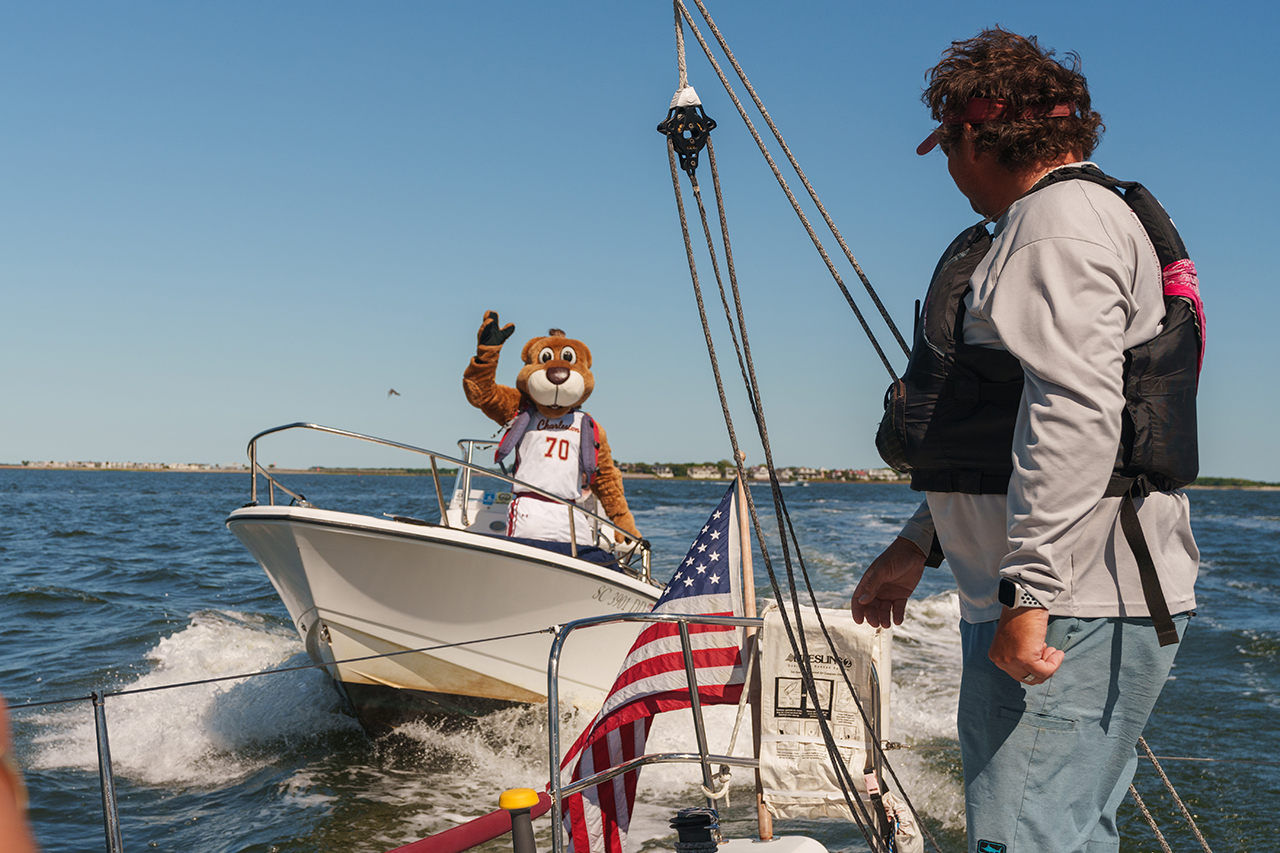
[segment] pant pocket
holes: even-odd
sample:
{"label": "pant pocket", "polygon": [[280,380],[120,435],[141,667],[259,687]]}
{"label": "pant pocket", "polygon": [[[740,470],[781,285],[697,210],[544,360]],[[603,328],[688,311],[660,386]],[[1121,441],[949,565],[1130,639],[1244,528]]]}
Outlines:
{"label": "pant pocket", "polygon": [[1046,644],[1053,648],[1066,651],[1070,648],[1081,633],[1083,625],[1079,618],[1067,616],[1050,617],[1046,631]]}
{"label": "pant pocket", "polygon": [[1075,731],[1077,724],[1075,720],[1001,706],[998,710],[998,714],[1001,718],[1016,721],[1019,726],[1029,726],[1047,731],[1070,732]]}

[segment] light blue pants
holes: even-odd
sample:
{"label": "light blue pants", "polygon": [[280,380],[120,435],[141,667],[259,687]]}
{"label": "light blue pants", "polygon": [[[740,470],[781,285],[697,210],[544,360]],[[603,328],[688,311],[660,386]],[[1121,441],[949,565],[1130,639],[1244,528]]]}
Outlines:
{"label": "light blue pants", "polygon": [[[964,772],[969,853],[1115,853],[1120,845],[1114,817],[1137,768],[1136,745],[1170,671],[1178,645],[1161,648],[1150,619],[1050,617],[1046,643],[1066,653],[1060,669],[1042,685],[1024,685],[995,666],[987,656],[998,622],[961,623],[963,666],[958,725]],[[1180,636],[1185,629],[1188,614],[1174,617]]]}

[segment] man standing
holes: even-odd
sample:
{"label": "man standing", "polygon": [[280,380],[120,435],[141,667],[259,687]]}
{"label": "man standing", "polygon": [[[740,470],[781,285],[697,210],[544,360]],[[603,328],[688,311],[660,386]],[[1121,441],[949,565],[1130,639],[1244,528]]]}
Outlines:
{"label": "man standing", "polygon": [[[922,155],[940,146],[953,181],[985,221],[957,238],[938,265],[918,326],[911,361],[885,421],[897,437],[901,464],[927,498],[893,543],[869,567],[851,597],[853,618],[880,626],[899,623],[931,553],[944,553],[961,595],[963,673],[957,722],[964,768],[969,851],[1016,853],[1119,850],[1115,813],[1136,770],[1136,745],[1172,665],[1177,641],[1193,608],[1198,556],[1182,486],[1195,467],[1194,390],[1197,363],[1133,355],[1170,349],[1164,288],[1173,272],[1163,269],[1148,229],[1108,178],[1087,162],[1103,128],[1075,56],[1064,66],[1035,41],[996,28],[952,45],[930,72],[924,99],[940,125],[917,150]],[[1141,396],[1173,372],[1190,384],[1189,401]],[[1157,594],[1144,594],[1143,562],[1158,575]],[[1133,410],[1144,405],[1149,414],[1135,430]]]}

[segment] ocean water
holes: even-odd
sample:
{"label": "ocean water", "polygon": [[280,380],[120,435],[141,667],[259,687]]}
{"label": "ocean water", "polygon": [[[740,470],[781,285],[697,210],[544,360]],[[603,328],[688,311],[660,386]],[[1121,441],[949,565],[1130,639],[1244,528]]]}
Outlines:
{"label": "ocean water", "polygon": [[[12,705],[72,698],[80,701],[13,710],[17,753],[26,771],[36,835],[46,851],[105,850],[90,692],[143,689],[216,677],[267,673],[308,662],[267,577],[222,524],[227,513],[248,500],[248,475],[0,470],[0,690]],[[548,779],[544,709],[506,711],[460,729],[414,723],[372,740],[356,725],[321,670],[305,670],[108,698],[106,708],[125,850],[212,851],[385,851],[493,809],[504,787],[542,787]],[[1280,851],[1280,619],[1280,491],[1194,490],[1194,526],[1203,554],[1198,611],[1146,736],[1215,851]],[[895,639],[890,738],[912,747],[889,754],[910,795],[945,851],[963,851],[962,801],[954,716],[958,687],[958,606],[946,568],[929,572]],[[822,605],[843,608],[861,571],[913,511],[917,496],[901,485],[815,485],[784,490],[813,582]],[[669,574],[726,486],[719,484],[629,480],[626,492],[642,532],[655,544],[655,574]],[[430,517],[435,501],[428,477],[298,475],[284,480],[321,507]],[[630,850],[661,847],[675,809],[701,804],[693,768],[655,767],[642,772]],[[1150,765],[1143,763],[1135,783],[1177,850],[1198,849]],[[810,832],[835,852],[865,849],[855,826],[798,822],[780,823],[779,832]],[[749,775],[738,770],[724,824],[732,835],[751,833]],[[1121,811],[1126,851],[1160,849],[1131,803]],[[685,720],[674,714],[656,724],[651,749],[686,748]],[[712,749],[724,749],[733,726],[733,708],[708,709]],[[772,532],[767,490],[753,490]],[[571,739],[587,720],[570,717],[563,735]],[[757,588],[769,595],[763,564],[756,559]],[[548,845],[548,820],[537,821],[540,846]]]}

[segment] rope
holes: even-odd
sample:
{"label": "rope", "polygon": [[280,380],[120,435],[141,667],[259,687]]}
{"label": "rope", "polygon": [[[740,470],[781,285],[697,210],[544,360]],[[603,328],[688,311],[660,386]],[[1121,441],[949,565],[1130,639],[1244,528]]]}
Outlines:
{"label": "rope", "polygon": [[719,781],[723,780],[725,782],[719,790],[711,789],[699,783],[699,787],[704,795],[709,799],[716,800],[723,798],[725,801],[725,808],[729,808],[729,801],[728,797],[729,789],[729,774],[726,768],[722,768],[721,773],[717,774],[715,778]]}
{"label": "rope", "polygon": [[[759,397],[740,294],[732,258],[732,248],[728,233],[727,219],[716,166],[713,142],[708,138],[707,147],[721,229],[721,233],[742,342],[740,347],[720,270],[714,241],[712,237],[696,176],[690,178],[707,242],[708,250],[748,398],[766,454],[780,531],[787,530],[795,547],[802,575],[828,648],[835,648],[822,616],[814,590],[800,551],[799,542],[777,483],[763,410]],[[717,383],[736,459],[738,449],[727,405],[723,393],[723,386],[706,318],[682,201],[680,197],[678,175],[673,173],[673,183],[680,209],[681,219],[695,292]],[[891,764],[877,743],[878,761],[887,769],[904,801],[936,849],[941,849],[920,820],[919,815]],[[777,600],[781,602],[782,598],[764,542],[752,498],[748,489],[748,501],[765,562]],[[782,546],[797,624],[801,622],[796,580],[785,535]],[[800,660],[808,660],[807,640],[802,630],[799,634],[799,647],[791,630],[785,608],[780,608],[792,647],[797,649]],[[841,672],[868,731],[873,731],[872,721],[849,680],[848,672]],[[843,763],[833,755],[833,765],[840,768],[838,772],[850,788],[854,783]],[[819,721],[825,736],[831,736],[825,725]],[[739,460],[739,476],[746,478]],[[811,674],[806,672],[806,678],[811,680]]]}
{"label": "rope", "polygon": [[813,188],[745,74],[705,6],[702,0],[694,0],[712,32],[774,136],[836,240],[890,329],[905,353],[909,355],[910,349],[898,331],[865,274],[853,255],[839,230],[821,202]]}
{"label": "rope", "polygon": [[[738,737],[748,704],[750,690],[744,689],[741,693],[734,724],[724,755],[733,755],[735,750]],[[723,786],[719,795],[708,791],[706,787],[702,787],[703,793],[711,799],[718,799],[723,796],[726,810],[730,807],[729,788],[729,782],[732,770],[729,765],[721,765],[719,770],[713,777],[718,783],[723,781]],[[750,685],[755,664],[756,654],[748,655],[744,672],[744,684]]]}
{"label": "rope", "polygon": [[1139,737],[1138,743],[1142,748],[1159,775],[1205,853],[1212,853],[1210,848],[1192,816],[1181,799],[1156,757],[1143,737]]}
{"label": "rope", "polygon": [[1172,853],[1171,848],[1160,830],[1142,798],[1134,786],[1130,785],[1129,790],[1140,810],[1156,837],[1164,853]]}
{"label": "rope", "polygon": [[[835,267],[830,257],[754,125],[693,19],[680,0],[674,0],[681,11],[725,89],[735,106],[800,221],[892,379],[896,381],[897,377],[875,336]],[[869,294],[905,354],[909,355],[910,350],[879,298],[787,146],[700,0],[695,0],[725,53],[747,88],[760,112],[774,133],[793,168],[797,173]]]}
{"label": "rope", "polygon": [[[711,165],[722,234],[725,244],[725,250],[730,269],[730,281],[734,294],[734,300],[738,310],[738,319],[743,338],[743,347],[739,348],[732,317],[723,285],[723,278],[720,273],[717,255],[696,175],[691,175],[690,180],[699,212],[713,266],[734,345],[743,375],[744,382],[764,448],[774,496],[775,508],[780,531],[789,531],[799,556],[799,544],[782,498],[773,463],[771,449],[761,403],[757,392],[758,386],[755,380],[754,366],[749,353],[749,341],[747,336],[740,295],[731,258],[731,244],[728,239],[727,218],[724,211],[723,199],[718,180],[718,171],[715,166],[713,145],[708,141],[708,154]],[[675,164],[673,147],[669,141],[669,159],[672,172],[673,188],[676,198],[695,295],[717,386],[740,477],[746,477],[738,450],[737,440],[724,392],[722,379],[707,319],[690,238],[688,232],[687,218],[679,186],[678,174],[675,169]],[[858,823],[869,845],[876,846],[871,840],[863,820],[868,824],[874,823],[859,799],[850,796],[849,789],[856,787],[834,745],[834,740],[825,720],[820,719],[819,722],[833,765],[842,779],[842,790],[852,813],[859,817]],[[767,551],[753,498],[748,490],[747,496],[748,504],[770,581],[777,599],[782,602],[782,593],[772,566],[772,562]],[[797,623],[800,622],[800,609],[796,591],[797,587],[785,534],[782,539],[782,545]],[[802,661],[808,658],[807,643],[802,631],[798,645],[785,608],[781,608],[780,612],[791,644],[798,652]],[[881,752],[880,760],[888,767],[909,807],[915,814],[915,809],[907,797],[889,762]],[[816,687],[812,681],[812,673],[803,671],[807,688],[815,702],[817,702]],[[851,686],[850,690],[869,729],[871,722]],[[805,582],[817,610],[816,598],[802,561],[801,566],[805,576]],[[690,25],[706,50],[707,48],[693,22],[689,20]],[[823,623],[822,628],[830,644],[830,638]],[[892,371],[882,353],[883,359],[892,376]],[[828,258],[828,267],[834,272]],[[930,839],[938,849],[936,840]],[[721,73],[722,82],[727,83]],[[858,809],[853,808],[856,800]],[[811,236],[816,237],[810,228]],[[744,349],[746,353],[744,362]]]}
{"label": "rope", "polygon": [[[761,402],[758,396],[753,363],[749,354],[749,345],[736,278],[730,263],[730,281],[738,311],[739,326],[743,337],[743,347],[739,348],[723,285],[714,244],[696,175],[691,175],[690,179],[722,298],[746,388],[766,456],[780,531],[789,531],[799,555],[799,544],[785,507],[778,483]],[[673,145],[669,141],[668,150],[673,183],[695,295],[716,383],[738,470],[739,476],[746,479],[727,402],[700,286],[675,162]],[[875,822],[859,798],[853,797],[848,792],[856,786],[836,749],[833,736],[825,719],[818,719],[832,763],[842,780],[842,792],[869,846],[884,845],[882,838],[872,842],[867,827]],[[782,602],[782,594],[763,535],[753,498],[748,489],[747,500],[757,538],[775,596]],[[732,254],[727,239],[727,221],[714,162],[714,147],[709,141],[708,150],[727,257]],[[800,622],[800,610],[796,592],[797,587],[785,534],[781,541],[798,627]],[[779,608],[792,647],[797,650],[800,660],[808,659],[807,643],[801,631],[798,645],[785,608]],[[819,701],[811,672],[802,668],[806,687],[815,703]],[[881,755],[881,759],[893,775],[900,792],[919,822],[919,817],[887,760]],[[870,723],[855,691],[849,688],[869,729]],[[805,580],[816,606],[816,599],[802,562]],[[929,836],[936,849],[940,850],[935,839]]]}
{"label": "rope", "polygon": [[[697,305],[715,381],[739,476],[745,478],[742,459],[727,400],[703,300],[680,186],[674,147],[669,138],[667,148],[673,186]],[[842,791],[858,826],[869,846],[874,850],[883,849],[883,842],[866,828],[872,823],[871,817],[858,798],[849,796],[849,786],[842,785]],[[774,594],[781,600],[782,593],[772,566],[750,490],[746,494],[757,539]],[[825,720],[820,715],[818,719],[834,767],[848,775],[835,749],[834,741]],[[762,434],[768,467],[776,501],[781,498],[767,438]],[[814,702],[818,704],[816,688],[808,671],[802,667],[805,683]],[[705,228],[706,217],[695,175],[690,177]],[[798,648],[784,608],[783,621],[793,648]],[[752,407],[757,416],[758,426],[764,422],[757,398]],[[790,566],[784,537],[783,542],[784,556]]]}
{"label": "rope", "polygon": [[677,92],[681,91],[688,86],[687,75],[686,57],[684,39],[682,20],[678,10],[675,10],[675,22],[679,84],[678,85]]}

